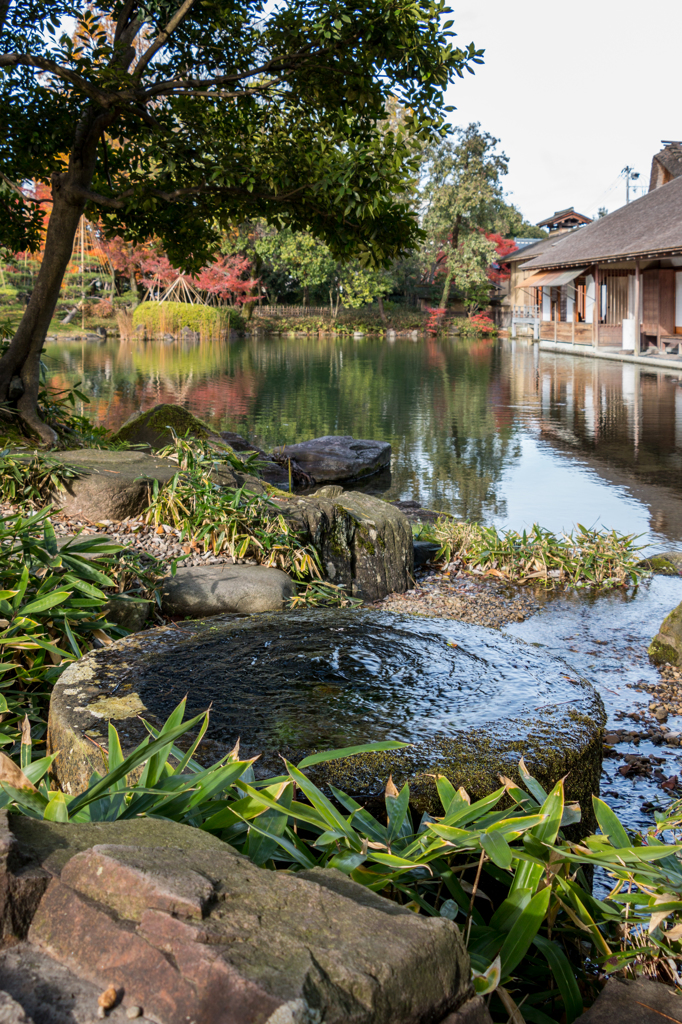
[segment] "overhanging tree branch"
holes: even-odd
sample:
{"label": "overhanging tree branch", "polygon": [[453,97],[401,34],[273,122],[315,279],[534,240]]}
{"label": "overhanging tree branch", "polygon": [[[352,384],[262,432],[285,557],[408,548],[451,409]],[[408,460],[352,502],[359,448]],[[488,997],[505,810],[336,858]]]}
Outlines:
{"label": "overhanging tree branch", "polygon": [[135,70],[135,75],[139,80],[146,67],[156,54],[160,50],[165,46],[172,34],[189,12],[197,0],[186,0],[169,21],[166,26],[159,34],[142,57],[141,57]]}

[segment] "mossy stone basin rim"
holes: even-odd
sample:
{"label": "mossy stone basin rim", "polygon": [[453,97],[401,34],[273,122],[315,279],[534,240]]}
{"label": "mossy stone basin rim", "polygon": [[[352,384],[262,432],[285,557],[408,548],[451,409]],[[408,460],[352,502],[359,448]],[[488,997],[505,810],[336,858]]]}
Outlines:
{"label": "mossy stone basin rim", "polygon": [[332,782],[363,798],[381,793],[390,772],[397,783],[410,780],[416,805],[437,810],[433,774],[441,772],[476,797],[499,785],[499,773],[515,777],[521,755],[546,787],[568,773],[567,792],[576,800],[598,791],[604,711],[598,693],[564,662],[541,649],[495,631],[462,623],[368,611],[317,610],[242,617],[233,616],[186,623],[178,629],[158,629],[129,637],[70,666],[55,688],[50,711],[50,748],[62,751],[55,765],[58,779],[73,792],[83,788],[92,770],[104,765],[95,743],[106,743],[107,720],[116,722],[125,748],[133,745],[144,735],[138,714],[160,724],[186,693],[188,715],[211,706],[211,719],[203,756],[213,761],[241,738],[242,752],[264,754],[258,763],[261,774],[279,774],[279,752],[295,760],[312,751],[393,738],[412,744],[404,750],[346,758],[311,770],[317,782]]}

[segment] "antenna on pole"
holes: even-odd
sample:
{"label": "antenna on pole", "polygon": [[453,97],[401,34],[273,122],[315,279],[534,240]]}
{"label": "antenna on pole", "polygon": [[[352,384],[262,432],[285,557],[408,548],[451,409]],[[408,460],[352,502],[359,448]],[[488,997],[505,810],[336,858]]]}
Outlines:
{"label": "antenna on pole", "polygon": [[621,174],[625,175],[626,187],[626,204],[629,204],[630,200],[630,187],[631,183],[638,179],[640,176],[639,172],[635,172],[633,167],[627,166],[622,169]]}

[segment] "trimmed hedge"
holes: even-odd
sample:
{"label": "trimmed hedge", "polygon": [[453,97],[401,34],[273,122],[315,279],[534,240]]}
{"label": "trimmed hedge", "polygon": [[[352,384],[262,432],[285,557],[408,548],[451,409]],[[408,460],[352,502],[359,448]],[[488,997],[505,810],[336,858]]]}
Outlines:
{"label": "trimmed hedge", "polygon": [[144,326],[149,334],[176,333],[184,328],[189,328],[201,334],[218,334],[227,329],[229,315],[230,330],[241,330],[244,326],[244,319],[236,309],[178,302],[158,302],[151,301],[138,304],[133,313],[133,327]]}

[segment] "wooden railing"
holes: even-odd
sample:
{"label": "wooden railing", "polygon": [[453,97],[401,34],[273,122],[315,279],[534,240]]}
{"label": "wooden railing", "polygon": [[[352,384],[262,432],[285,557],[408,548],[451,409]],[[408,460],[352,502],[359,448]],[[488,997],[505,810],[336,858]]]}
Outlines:
{"label": "wooden railing", "polygon": [[514,305],[512,316],[514,320],[535,320],[540,319],[540,309],[539,305]]}

